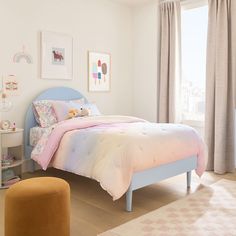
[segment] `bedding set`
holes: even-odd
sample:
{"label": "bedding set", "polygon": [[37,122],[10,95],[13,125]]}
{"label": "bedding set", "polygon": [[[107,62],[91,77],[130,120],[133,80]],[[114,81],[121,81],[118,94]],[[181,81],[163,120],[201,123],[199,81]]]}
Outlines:
{"label": "bedding set", "polygon": [[[50,110],[51,115],[56,117],[44,118],[50,115],[43,115],[41,119],[44,129],[37,127],[31,129],[31,136],[35,138],[30,141],[34,147],[30,157],[37,162],[45,171],[49,164],[56,168],[94,179],[98,181],[103,189],[105,189],[115,200],[121,197],[127,190],[130,184],[133,173],[165,164],[170,163],[193,156],[197,156],[197,167],[196,172],[200,177],[205,170],[204,151],[204,144],[201,138],[194,129],[188,126],[176,124],[164,124],[152,123],[138,118],[126,116],[102,116],[94,104],[92,105],[86,104],[86,106],[90,106],[93,111],[91,116],[85,117],[79,117],[67,120],[63,118],[58,119],[57,117],[62,117],[68,107],[77,105],[81,106],[81,102],[66,102],[67,104],[53,106],[53,102],[49,101],[51,105],[47,104],[47,108],[41,109],[45,112]],[[39,112],[36,105],[35,110]],[[38,132],[41,135],[34,135]]]}

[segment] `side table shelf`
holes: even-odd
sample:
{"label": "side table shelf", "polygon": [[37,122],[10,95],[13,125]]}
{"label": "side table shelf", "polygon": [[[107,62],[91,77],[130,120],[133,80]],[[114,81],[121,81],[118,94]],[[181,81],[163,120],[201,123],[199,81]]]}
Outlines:
{"label": "side table shelf", "polygon": [[18,160],[14,161],[11,165],[6,166],[2,166],[2,170],[4,170],[15,167],[22,165],[24,161],[22,160]]}
{"label": "side table shelf", "polygon": [[[8,188],[10,186],[4,186],[3,181],[4,174],[3,173],[7,171],[11,173],[14,173],[15,176],[21,177],[22,173],[22,164],[24,163],[23,156],[23,129],[16,129],[15,131],[9,130],[0,130],[0,158],[1,162],[0,163],[0,189]],[[15,158],[14,159],[14,160],[11,164],[3,166],[2,161],[3,155],[9,155]]]}

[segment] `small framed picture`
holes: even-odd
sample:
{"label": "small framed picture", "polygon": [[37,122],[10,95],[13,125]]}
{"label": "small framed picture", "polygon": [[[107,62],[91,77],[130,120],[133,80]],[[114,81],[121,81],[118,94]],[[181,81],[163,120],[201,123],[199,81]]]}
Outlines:
{"label": "small framed picture", "polygon": [[89,67],[88,76],[88,85],[89,91],[94,92],[106,92],[110,91],[111,77],[111,70],[110,72],[111,64],[111,57],[109,53],[92,52],[88,52],[88,69]]}
{"label": "small framed picture", "polygon": [[2,78],[2,88],[4,93],[8,96],[19,96],[19,82],[15,75],[9,75]]}
{"label": "small framed picture", "polygon": [[58,33],[48,32],[43,31],[41,34],[41,77],[44,79],[73,79],[73,40],[71,36],[66,35]]}

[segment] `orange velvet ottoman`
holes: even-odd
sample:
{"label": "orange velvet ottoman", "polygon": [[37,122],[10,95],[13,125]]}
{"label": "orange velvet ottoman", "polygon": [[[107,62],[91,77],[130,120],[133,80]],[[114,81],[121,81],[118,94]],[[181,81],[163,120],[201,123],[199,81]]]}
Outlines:
{"label": "orange velvet ottoman", "polygon": [[40,178],[34,178],[25,180],[11,186],[6,192],[5,205],[5,236],[70,236],[70,189],[69,184],[62,179],[50,177],[42,177]]}

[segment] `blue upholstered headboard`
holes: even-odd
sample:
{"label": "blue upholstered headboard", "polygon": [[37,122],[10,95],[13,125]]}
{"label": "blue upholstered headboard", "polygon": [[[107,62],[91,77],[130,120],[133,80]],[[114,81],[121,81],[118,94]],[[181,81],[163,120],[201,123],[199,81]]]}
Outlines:
{"label": "blue upholstered headboard", "polygon": [[29,145],[29,140],[30,130],[31,128],[37,126],[37,122],[36,121],[33,113],[32,102],[38,100],[74,100],[82,98],[84,98],[86,102],[88,100],[79,92],[71,88],[65,87],[55,87],[46,90],[40,94],[31,102],[27,111],[25,119],[24,132],[24,148],[25,158],[28,159],[30,158],[33,147]]}

